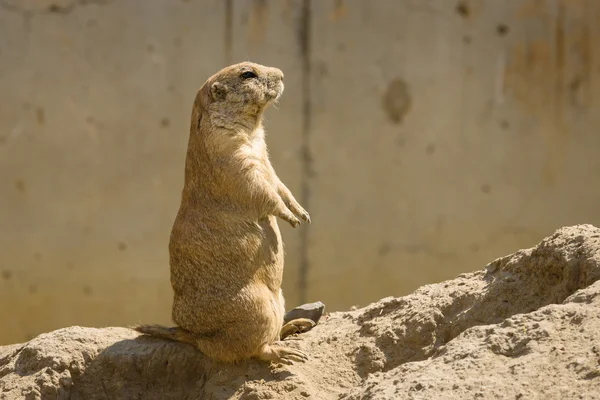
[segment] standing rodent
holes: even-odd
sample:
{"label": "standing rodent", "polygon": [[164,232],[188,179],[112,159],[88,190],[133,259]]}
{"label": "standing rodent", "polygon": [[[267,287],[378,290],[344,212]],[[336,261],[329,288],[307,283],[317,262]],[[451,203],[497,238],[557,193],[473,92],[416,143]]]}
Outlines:
{"label": "standing rodent", "polygon": [[283,246],[276,216],[296,227],[302,220],[310,223],[310,217],[276,175],[268,157],[262,120],[265,108],[279,98],[284,88],[282,70],[246,62],[224,68],[206,81],[197,93],[192,111],[189,142],[185,164],[185,179],[180,208],[172,229],[169,246],[172,287],[174,291],[172,317],[177,327],[169,328],[156,325],[144,325],[132,327],[139,332],[193,344],[205,355],[222,362],[235,362],[254,357],[262,360],[288,363],[308,359],[304,352],[274,344],[283,336],[310,328],[315,324],[309,319],[293,320],[282,327],[285,310],[281,287],[284,259]]}

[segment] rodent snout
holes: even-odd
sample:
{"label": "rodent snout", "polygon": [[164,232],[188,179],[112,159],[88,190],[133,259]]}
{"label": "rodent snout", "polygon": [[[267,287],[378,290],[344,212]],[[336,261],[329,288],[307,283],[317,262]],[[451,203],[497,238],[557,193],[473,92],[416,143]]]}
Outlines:
{"label": "rodent snout", "polygon": [[284,75],[282,71],[280,69],[276,68],[272,68],[272,69],[271,73],[277,78],[282,81],[284,80]]}

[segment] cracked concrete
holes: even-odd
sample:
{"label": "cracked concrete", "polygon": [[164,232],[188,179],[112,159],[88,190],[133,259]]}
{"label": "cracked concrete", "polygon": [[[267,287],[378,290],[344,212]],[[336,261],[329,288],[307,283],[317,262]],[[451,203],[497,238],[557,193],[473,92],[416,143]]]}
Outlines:
{"label": "cracked concrete", "polygon": [[277,108],[267,112],[267,139],[273,163],[283,180],[314,216],[311,226],[295,230],[282,225],[286,254],[284,290],[289,307],[320,300],[332,311],[365,305],[382,297],[407,294],[425,283],[449,279],[517,248],[531,246],[560,225],[600,221],[594,172],[600,170],[598,123],[598,81],[590,73],[600,69],[598,49],[600,1],[570,1],[557,8],[557,0],[496,1],[403,0],[378,2],[377,8],[366,1],[281,1],[127,0],[111,1],[41,0],[0,0],[0,244],[11,251],[0,251],[0,301],[15,306],[0,309],[0,320],[8,322],[0,333],[0,343],[23,341],[45,331],[68,325],[122,325],[144,320],[169,323],[172,293],[169,286],[167,242],[180,197],[191,100],[205,78],[229,63],[249,59],[281,68],[286,74],[286,91]]}

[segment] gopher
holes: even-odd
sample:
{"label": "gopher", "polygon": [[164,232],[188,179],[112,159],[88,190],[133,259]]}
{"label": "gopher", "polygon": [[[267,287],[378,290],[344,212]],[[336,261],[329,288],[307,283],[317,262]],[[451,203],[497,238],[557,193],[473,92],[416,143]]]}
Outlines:
{"label": "gopher", "polygon": [[181,204],[172,229],[169,245],[171,283],[174,293],[172,318],[177,326],[172,328],[155,325],[139,325],[132,327],[139,332],[192,344],[207,356],[222,362],[237,362],[250,358],[290,364],[294,361],[304,361],[308,358],[303,352],[277,344],[285,336],[310,329],[315,323],[309,319],[296,319],[283,325],[285,306],[281,288],[284,259],[282,239],[277,221],[277,216],[295,228],[302,221],[311,223],[310,215],[296,200],[288,188],[280,181],[269,160],[262,121],[265,108],[278,100],[284,90],[283,73],[278,69],[244,61],[225,68],[210,77],[197,92],[192,111]]}

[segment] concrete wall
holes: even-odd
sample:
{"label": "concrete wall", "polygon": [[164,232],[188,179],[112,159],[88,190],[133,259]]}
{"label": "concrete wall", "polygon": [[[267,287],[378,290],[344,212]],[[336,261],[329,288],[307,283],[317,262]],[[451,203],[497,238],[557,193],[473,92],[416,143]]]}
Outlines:
{"label": "concrete wall", "polygon": [[461,2],[446,0],[311,0],[94,0],[0,0],[0,344],[24,340],[43,331],[74,324],[93,326],[170,321],[171,292],[169,284],[167,242],[180,197],[190,108],[196,90],[210,74],[228,64],[246,59],[279,67],[286,73],[286,91],[277,109],[267,112],[268,143],[277,172],[311,213],[313,225],[293,230],[281,224],[287,251],[284,290],[290,307],[302,301],[324,300],[330,310],[362,305],[384,296],[404,294],[423,284],[438,281],[481,267],[494,258],[532,244],[562,225],[586,222],[599,224],[600,116],[600,3],[593,0],[474,0]]}

